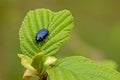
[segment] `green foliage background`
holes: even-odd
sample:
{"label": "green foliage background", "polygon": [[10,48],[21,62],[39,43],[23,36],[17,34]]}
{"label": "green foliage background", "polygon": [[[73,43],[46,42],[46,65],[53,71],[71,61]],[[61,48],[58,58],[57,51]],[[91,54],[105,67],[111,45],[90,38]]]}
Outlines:
{"label": "green foliage background", "polygon": [[52,10],[53,11],[58,11],[64,9],[69,9],[73,15],[74,16],[75,26],[70,39],[66,44],[67,45],[63,46],[57,54],[57,56],[62,57],[73,55],[83,55],[90,58],[100,61],[102,61],[105,59],[111,59],[115,61],[116,61],[119,66],[119,71],[120,69],[120,8],[120,1],[118,0],[84,0],[86,1],[80,0],[75,1],[71,0],[43,0],[0,0],[0,80],[20,80],[22,79],[22,75],[24,71],[23,67],[21,66],[20,61],[17,56],[17,53],[21,52],[20,51],[18,33],[23,20],[27,12],[32,9],[43,8],[47,8]]}

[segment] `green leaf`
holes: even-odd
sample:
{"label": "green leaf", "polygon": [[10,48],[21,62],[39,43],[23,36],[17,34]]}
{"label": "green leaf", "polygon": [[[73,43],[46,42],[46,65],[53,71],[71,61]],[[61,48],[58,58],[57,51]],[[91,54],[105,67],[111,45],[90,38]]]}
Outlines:
{"label": "green leaf", "polygon": [[[69,37],[70,32],[72,29],[74,25],[73,20],[73,18],[71,14],[68,10],[64,10],[57,12],[53,12],[47,9],[35,9],[37,10],[33,10],[29,11],[24,20],[21,27],[19,32],[20,44],[21,49],[22,53],[27,55],[31,57],[37,53],[42,52],[40,51],[44,51],[46,56],[55,54],[58,49],[59,49],[60,45],[62,45]],[[43,29],[44,28],[49,30],[49,36],[43,41],[38,44],[36,43],[35,38],[35,37],[39,30]]]}
{"label": "green leaf", "polygon": [[120,78],[120,73],[113,69],[97,64],[94,62],[86,58],[78,56],[72,56],[74,57],[70,57],[63,59],[59,60],[54,67],[47,70],[50,80],[119,80]]}
{"label": "green leaf", "polygon": [[46,56],[46,59],[44,63],[44,66],[48,67],[46,66],[51,66],[55,65],[55,63],[57,60],[57,58],[52,56],[48,56],[47,58]]}
{"label": "green leaf", "polygon": [[32,61],[33,60],[31,64],[37,71],[38,73],[41,72],[43,65],[43,61],[44,63],[43,58],[44,57],[43,54],[45,53],[41,52],[37,54],[33,57]]}
{"label": "green leaf", "polygon": [[18,56],[21,60],[21,64],[27,69],[33,72],[37,73],[36,69],[32,67],[34,66],[31,66],[32,60],[31,58],[27,56],[22,54],[18,54]]}
{"label": "green leaf", "polygon": [[86,80],[84,77],[84,79],[80,76],[82,75],[77,75],[66,69],[58,68],[60,67],[56,67],[52,69],[49,69],[48,71],[48,75],[49,73],[50,80]]}
{"label": "green leaf", "polygon": [[53,66],[55,63],[57,59],[58,58],[56,58],[52,56],[45,57],[43,52],[41,52],[37,54],[33,57],[31,65],[33,67],[37,70],[37,72],[41,74],[41,73],[44,67],[45,70],[46,67]]}

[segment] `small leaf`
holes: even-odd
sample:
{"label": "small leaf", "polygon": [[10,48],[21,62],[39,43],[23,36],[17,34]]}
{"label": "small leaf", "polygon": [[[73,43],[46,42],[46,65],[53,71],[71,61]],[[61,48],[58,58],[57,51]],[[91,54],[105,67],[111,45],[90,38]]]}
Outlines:
{"label": "small leaf", "polygon": [[[27,55],[31,57],[32,57],[37,53],[44,51],[46,56],[55,54],[58,49],[59,49],[60,45],[64,44],[67,39],[69,38],[69,34],[72,29],[74,25],[73,20],[73,18],[71,14],[68,10],[64,10],[57,12],[53,12],[47,9],[38,9],[30,11],[29,11],[24,20],[21,27],[19,32],[20,40],[20,44],[22,53]],[[44,28],[47,29],[49,32],[49,34],[46,39],[38,44],[39,43],[36,43],[35,39],[36,35],[38,32],[39,31]]]}
{"label": "small leaf", "polygon": [[55,63],[57,59],[58,58],[56,58],[52,56],[45,57],[44,54],[44,52],[41,52],[37,54],[33,57],[31,65],[33,67],[37,70],[37,72],[41,74],[41,73],[44,67],[45,70],[46,67],[53,66]]}
{"label": "small leaf", "polygon": [[70,57],[63,59],[59,60],[56,65],[55,67],[54,65],[54,67],[47,70],[48,74],[50,78],[50,80],[119,80],[120,78],[120,73],[113,69],[103,66],[100,65],[86,58],[78,56],[72,56],[74,57]]}
{"label": "small leaf", "polygon": [[36,73],[37,71],[31,66],[32,60],[31,58],[27,56],[22,54],[18,54],[18,56],[21,60],[21,64],[27,69],[31,71]]}
{"label": "small leaf", "polygon": [[55,63],[57,60],[57,58],[52,56],[48,56],[50,57],[46,57],[46,59],[44,63],[44,66],[51,66],[55,65]]}
{"label": "small leaf", "polygon": [[38,77],[36,76],[37,74],[32,71],[27,69],[24,73],[23,78],[23,80],[32,80],[30,78],[34,76],[34,77]]}
{"label": "small leaf", "polygon": [[43,57],[44,53],[42,52],[41,52],[37,54],[33,57],[31,65],[36,69],[38,73],[41,72],[43,65]]}

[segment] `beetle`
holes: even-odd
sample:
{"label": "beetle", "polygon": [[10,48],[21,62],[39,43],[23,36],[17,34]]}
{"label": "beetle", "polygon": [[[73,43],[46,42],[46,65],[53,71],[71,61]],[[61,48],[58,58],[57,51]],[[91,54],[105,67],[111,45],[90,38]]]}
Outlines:
{"label": "beetle", "polygon": [[49,35],[49,31],[46,29],[41,29],[36,35],[35,40],[36,38],[36,43],[38,43],[42,41]]}

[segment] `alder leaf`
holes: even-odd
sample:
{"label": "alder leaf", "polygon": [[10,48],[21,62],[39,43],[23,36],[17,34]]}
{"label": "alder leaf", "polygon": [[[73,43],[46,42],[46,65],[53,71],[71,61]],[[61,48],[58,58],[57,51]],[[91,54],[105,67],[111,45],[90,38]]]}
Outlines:
{"label": "alder leaf", "polygon": [[91,60],[84,57],[78,56],[71,56],[73,57],[68,57],[64,59],[58,60],[58,61],[55,66],[47,70],[49,78],[51,79],[49,80],[119,80],[120,78],[120,73],[115,70],[111,68],[106,67],[102,65],[100,65],[96,63]]}
{"label": "alder leaf", "polygon": [[[71,11],[65,10],[64,10],[57,12],[53,12],[48,9],[35,9],[37,10],[32,10],[28,12],[23,22],[19,32],[20,44],[21,49],[22,53],[27,55],[31,57],[32,57],[37,53],[42,52],[40,51],[44,51],[44,52],[46,56],[55,54],[58,50],[61,45],[65,43],[66,40],[68,40],[70,33],[70,32],[72,29],[74,25],[73,20],[73,18],[70,12]],[[36,34],[42,29],[47,29],[49,31],[49,35],[44,39],[46,40],[39,42],[41,43],[36,43],[35,36],[36,38]]]}

